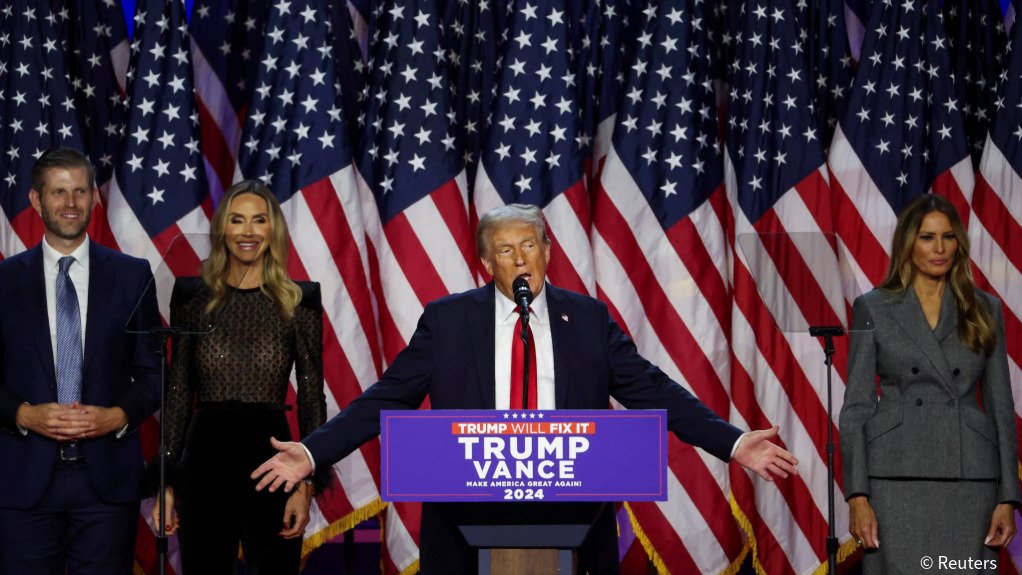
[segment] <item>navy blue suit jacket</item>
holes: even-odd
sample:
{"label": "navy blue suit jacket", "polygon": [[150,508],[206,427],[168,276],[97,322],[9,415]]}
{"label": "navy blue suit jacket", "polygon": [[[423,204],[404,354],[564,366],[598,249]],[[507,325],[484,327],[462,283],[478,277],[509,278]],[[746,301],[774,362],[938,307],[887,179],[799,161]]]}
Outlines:
{"label": "navy blue suit jacket", "polygon": [[[319,466],[335,463],[379,433],[379,411],[385,409],[417,409],[428,394],[434,409],[495,409],[494,350],[494,324],[495,286],[491,283],[483,287],[443,298],[428,304],[408,345],[395,359],[379,381],[304,441]],[[634,344],[610,317],[607,306],[598,300],[546,284],[554,362],[556,409],[605,409],[611,396],[630,409],[667,409],[669,429],[683,441],[699,447],[725,462],[741,431],[716,415],[684,388],[638,354]]]}
{"label": "navy blue suit jacket", "polygon": [[[159,326],[159,314],[148,261],[124,255],[90,241],[89,262],[90,268],[81,403],[123,409],[129,418],[129,431],[119,438],[112,434],[81,442],[85,465],[96,492],[107,503],[124,503],[138,500],[144,462],[136,427],[158,407],[160,379],[158,345],[153,338],[125,332],[129,319],[136,329]],[[23,435],[15,424],[16,411],[22,403],[37,404],[57,401],[55,373],[46,302],[41,244],[0,263],[0,441],[0,501],[0,507],[29,509],[40,500],[48,484],[59,453],[56,441],[33,432]],[[145,300],[135,313],[136,305],[145,293]]]}
{"label": "navy blue suit jacket", "polygon": [[[495,286],[491,283],[484,287],[442,298],[427,305],[409,343],[377,382],[303,442],[312,454],[318,469],[334,463],[380,433],[379,413],[384,409],[417,409],[428,395],[434,409],[495,409],[494,345]],[[692,394],[638,354],[635,346],[610,316],[607,306],[598,300],[546,284],[546,290],[554,360],[556,409],[606,409],[612,396],[629,409],[667,409],[669,429],[681,439],[727,462],[741,431],[716,415]],[[421,525],[421,564],[423,575],[474,573],[475,559],[450,524],[473,523],[481,516],[488,522],[514,521],[536,504],[501,504],[424,504]],[[617,573],[616,527],[611,507],[604,510],[590,533],[589,543],[580,552],[580,559],[593,574]]]}

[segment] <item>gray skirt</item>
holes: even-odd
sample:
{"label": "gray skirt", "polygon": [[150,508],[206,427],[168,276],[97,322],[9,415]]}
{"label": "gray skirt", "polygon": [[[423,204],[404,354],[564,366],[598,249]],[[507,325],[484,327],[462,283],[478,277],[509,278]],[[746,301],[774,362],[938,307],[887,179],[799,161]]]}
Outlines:
{"label": "gray skirt", "polygon": [[997,573],[998,550],[986,547],[983,542],[989,530],[992,513],[997,503],[997,481],[898,479],[870,478],[870,503],[877,517],[879,549],[866,552],[862,564],[863,575],[886,575],[953,572],[957,575],[973,573]]}

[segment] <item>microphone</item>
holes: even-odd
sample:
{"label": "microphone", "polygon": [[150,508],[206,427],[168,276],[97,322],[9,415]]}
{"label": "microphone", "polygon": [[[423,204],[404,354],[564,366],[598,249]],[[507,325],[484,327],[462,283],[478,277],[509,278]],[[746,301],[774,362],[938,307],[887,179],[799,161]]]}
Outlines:
{"label": "microphone", "polygon": [[532,302],[534,297],[527,279],[520,276],[512,282],[512,291],[513,299],[518,306],[521,324],[520,336],[524,353],[523,357],[522,408],[529,409],[529,377],[530,373],[529,326],[529,306]]}
{"label": "microphone", "polygon": [[513,299],[518,306],[520,313],[526,313],[528,306],[532,303],[534,296],[526,278],[519,276],[514,280],[512,285]]}

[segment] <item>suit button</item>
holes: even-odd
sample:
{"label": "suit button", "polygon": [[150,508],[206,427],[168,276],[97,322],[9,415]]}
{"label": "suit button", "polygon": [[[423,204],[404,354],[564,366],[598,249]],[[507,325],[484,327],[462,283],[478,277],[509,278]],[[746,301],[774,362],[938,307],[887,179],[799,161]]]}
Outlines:
{"label": "suit button", "polygon": [[958,376],[960,374],[960,370],[959,368],[955,368],[951,371],[954,376]]}
{"label": "suit button", "polygon": [[912,374],[916,375],[917,374],[919,373],[919,368],[917,367],[912,367],[911,370]]}
{"label": "suit button", "polygon": [[917,399],[915,403],[917,407],[918,406],[922,406],[923,402],[922,399]]}

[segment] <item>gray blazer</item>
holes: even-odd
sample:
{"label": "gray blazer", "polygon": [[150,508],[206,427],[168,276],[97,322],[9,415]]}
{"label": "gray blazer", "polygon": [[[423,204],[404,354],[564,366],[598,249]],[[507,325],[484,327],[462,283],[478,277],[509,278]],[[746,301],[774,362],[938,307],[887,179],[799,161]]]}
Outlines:
{"label": "gray blazer", "polygon": [[[938,325],[931,331],[913,288],[899,295],[877,288],[855,300],[853,310],[853,325],[860,326],[870,317],[874,327],[873,331],[852,331],[844,403],[840,415],[840,436],[846,497],[870,493],[868,477],[896,477],[938,479],[999,479],[999,501],[1019,503],[1015,419],[1005,345],[1005,335],[1000,300],[977,289],[978,295],[989,302],[997,327],[996,344],[990,356],[970,352],[957,337],[957,313],[951,288],[944,291]],[[875,386],[878,376],[881,393],[878,399]],[[982,396],[981,406],[977,394],[977,386]]]}

